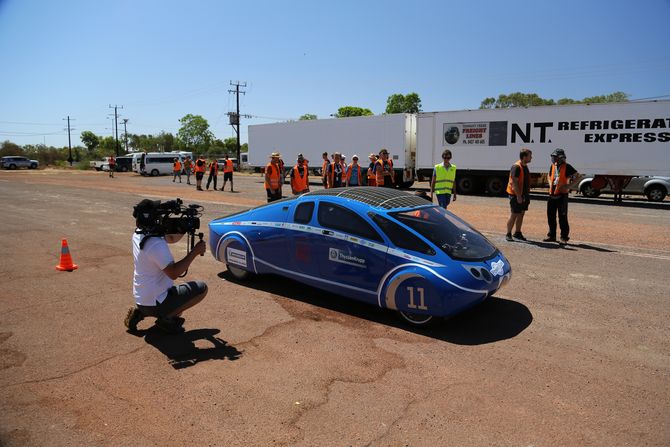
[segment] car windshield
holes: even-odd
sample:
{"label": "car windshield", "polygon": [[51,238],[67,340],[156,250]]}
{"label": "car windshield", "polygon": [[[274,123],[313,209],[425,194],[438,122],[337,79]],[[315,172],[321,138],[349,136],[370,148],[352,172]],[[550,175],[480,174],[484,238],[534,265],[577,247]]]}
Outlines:
{"label": "car windshield", "polygon": [[423,236],[442,250],[452,258],[471,261],[488,259],[494,255],[497,251],[496,247],[477,231],[458,217],[440,207],[436,206],[401,212],[390,213],[391,216]]}

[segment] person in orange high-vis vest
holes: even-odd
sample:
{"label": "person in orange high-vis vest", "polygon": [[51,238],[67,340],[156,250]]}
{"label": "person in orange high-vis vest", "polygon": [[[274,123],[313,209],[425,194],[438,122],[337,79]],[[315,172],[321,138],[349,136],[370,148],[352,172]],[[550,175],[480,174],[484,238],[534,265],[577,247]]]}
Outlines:
{"label": "person in orange high-vis vest", "polygon": [[281,175],[279,162],[281,155],[278,151],[271,154],[271,161],[265,166],[265,180],[264,185],[266,190],[268,203],[282,198],[280,186],[280,181]]}
{"label": "person in orange high-vis vest", "polygon": [[366,172],[367,182],[367,186],[376,186],[375,166],[378,157],[377,154],[371,153],[369,156],[369,164]]}
{"label": "person in orange high-vis vest", "polygon": [[233,172],[234,168],[233,161],[229,159],[228,155],[225,155],[224,166],[223,184],[221,190],[224,191],[227,182],[229,179],[231,188],[230,191],[233,192]]}
{"label": "person in orange high-vis vest", "polygon": [[219,167],[218,162],[216,159],[212,159],[208,167],[208,170],[209,174],[206,186],[206,189],[209,190],[210,183],[211,183],[213,179],[214,188],[212,189],[216,190],[217,188],[217,183],[218,171]]}
{"label": "person in orange high-vis vest", "polygon": [[179,179],[179,183],[182,183],[181,176],[182,168],[182,164],[179,158],[174,158],[173,165],[173,181],[174,183],[178,175]]}
{"label": "person in orange high-vis vest", "polygon": [[375,171],[376,186],[381,187],[393,187],[393,174],[394,174],[392,161],[389,157],[389,153],[387,149],[382,149],[379,153],[379,158],[375,164]]}
{"label": "person in orange high-vis vest", "polygon": [[191,156],[187,156],[184,162],[184,171],[187,177],[187,184],[190,185],[190,178],[193,167],[193,163],[190,157]]}
{"label": "person in orange high-vis vest", "polygon": [[569,238],[570,229],[568,219],[568,207],[569,185],[576,180],[579,174],[570,164],[566,163],[566,155],[563,149],[558,148],[552,152],[551,157],[552,162],[549,173],[549,198],[547,202],[547,215],[549,230],[543,242],[556,242],[556,230],[557,230],[556,217],[557,213],[560,229],[560,234],[559,245],[567,245]]}
{"label": "person in orange high-vis vest", "polygon": [[346,172],[346,186],[349,187],[362,186],[363,182],[362,173],[361,167],[358,162],[358,155],[353,155],[351,165],[350,163]]}
{"label": "person in orange high-vis vest", "polygon": [[202,191],[202,182],[206,168],[206,161],[202,155],[196,160],[195,164],[196,184],[198,190]]}
{"label": "person in orange high-vis vest", "polygon": [[299,154],[297,158],[297,163],[292,169],[290,175],[290,182],[293,195],[299,195],[304,193],[309,192],[309,171],[307,163],[302,154]]}
{"label": "person in orange high-vis vest", "polygon": [[328,189],[328,166],[330,165],[330,161],[328,157],[328,152],[323,152],[322,156],[323,160],[321,172],[322,176],[322,181],[324,189]]}
{"label": "person in orange high-vis vest", "polygon": [[[530,199],[529,195],[530,189],[530,175],[527,165],[532,159],[532,151],[524,147],[520,152],[519,159],[510,169],[507,191],[509,198],[511,213],[507,223],[506,241],[512,241],[515,239],[526,241],[521,230],[525,213],[529,206]],[[515,226],[515,232],[512,236],[512,230]]]}

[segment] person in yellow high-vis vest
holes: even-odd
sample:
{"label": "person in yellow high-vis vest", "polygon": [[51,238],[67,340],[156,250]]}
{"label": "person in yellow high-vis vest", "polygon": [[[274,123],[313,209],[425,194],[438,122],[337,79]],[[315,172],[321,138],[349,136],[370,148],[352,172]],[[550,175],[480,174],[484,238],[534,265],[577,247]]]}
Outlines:
{"label": "person in yellow high-vis vest", "polygon": [[430,199],[432,202],[434,192],[437,197],[438,203],[440,207],[447,208],[451,200],[456,201],[457,196],[455,190],[456,165],[450,162],[452,155],[451,151],[447,149],[442,154],[443,162],[435,165],[430,184]]}

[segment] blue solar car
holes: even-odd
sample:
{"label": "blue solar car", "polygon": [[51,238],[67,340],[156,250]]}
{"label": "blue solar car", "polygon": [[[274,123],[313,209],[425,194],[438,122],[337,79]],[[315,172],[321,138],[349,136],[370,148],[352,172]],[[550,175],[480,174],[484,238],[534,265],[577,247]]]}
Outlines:
{"label": "blue solar car", "polygon": [[455,215],[416,195],[388,188],[358,187],[321,190],[282,200],[212,221],[210,225],[210,249],[216,259],[226,264],[228,271],[240,281],[253,274],[276,274],[350,298],[397,311],[410,324],[420,326],[429,324],[437,317],[449,317],[479,303],[505,285],[511,277],[511,266],[500,251],[481,234]]}

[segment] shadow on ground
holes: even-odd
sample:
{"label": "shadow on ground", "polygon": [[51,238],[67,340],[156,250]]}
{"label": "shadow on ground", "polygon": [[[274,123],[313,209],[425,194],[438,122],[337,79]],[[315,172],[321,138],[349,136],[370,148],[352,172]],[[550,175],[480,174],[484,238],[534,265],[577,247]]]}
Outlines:
{"label": "shadow on ground", "polygon": [[[175,369],[181,369],[189,367],[203,361],[214,360],[223,360],[227,359],[233,361],[238,359],[242,353],[225,341],[216,336],[220,331],[216,329],[196,329],[179,334],[169,335],[164,333],[154,326],[144,331],[138,331],[138,335],[143,335],[146,342],[156,348],[167,357],[170,365]],[[200,340],[210,343],[211,347],[200,348],[195,344]]]}
{"label": "shadow on ground", "polygon": [[479,305],[447,320],[438,320],[433,326],[426,328],[413,327],[400,318],[396,312],[353,300],[299,283],[289,279],[272,275],[255,276],[245,281],[237,281],[227,270],[217,274],[221,279],[275,295],[282,298],[298,301],[372,322],[389,326],[451,343],[465,345],[476,345],[490,343],[515,337],[529,326],[533,319],[531,312],[524,304],[508,299],[491,297]]}

